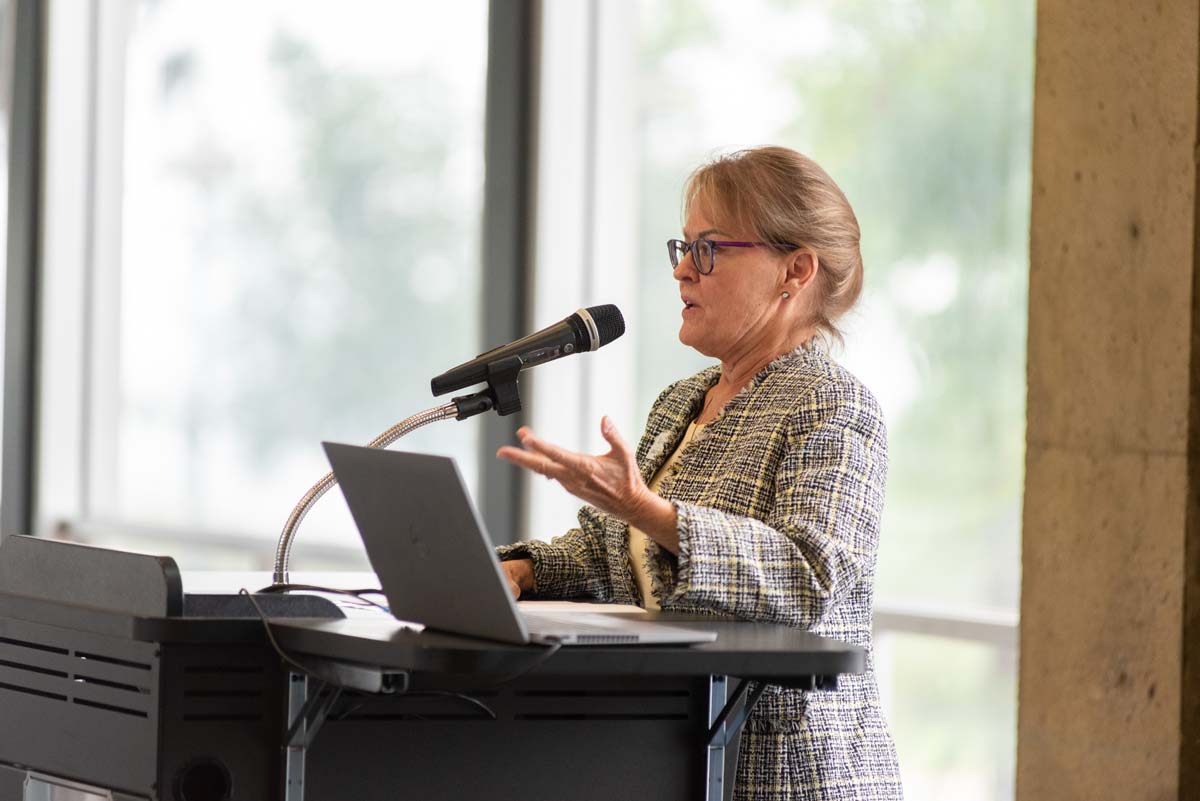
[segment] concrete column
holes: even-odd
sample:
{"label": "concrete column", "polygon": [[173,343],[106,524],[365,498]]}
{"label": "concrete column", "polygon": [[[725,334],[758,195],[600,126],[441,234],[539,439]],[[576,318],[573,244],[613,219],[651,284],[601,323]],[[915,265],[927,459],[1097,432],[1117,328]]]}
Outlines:
{"label": "concrete column", "polygon": [[1034,122],[1028,358],[1028,416],[1024,515],[1017,801],[1178,801],[1199,799],[1200,672],[1194,667],[1200,648],[1200,466],[1199,336],[1196,253],[1198,76],[1200,72],[1200,5],[1194,0],[1043,0],[1038,8]]}

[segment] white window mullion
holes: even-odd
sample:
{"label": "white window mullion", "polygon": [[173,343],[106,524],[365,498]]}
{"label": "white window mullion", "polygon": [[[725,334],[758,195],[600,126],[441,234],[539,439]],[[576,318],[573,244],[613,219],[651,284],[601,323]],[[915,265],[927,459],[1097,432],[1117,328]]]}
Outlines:
{"label": "white window mullion", "polygon": [[[543,5],[541,84],[539,88],[538,152],[533,329],[557,320],[579,307],[611,303],[621,308],[627,323],[635,318],[633,290],[636,265],[636,193],[633,131],[636,108],[632,86],[635,51],[629,36],[635,11],[630,5],[590,2]],[[533,428],[542,436],[573,451],[602,452],[608,448],[599,432],[600,415],[609,414],[628,439],[636,439],[643,421],[634,417],[634,338],[625,337],[599,351],[547,365],[530,374],[526,405]],[[551,482],[529,482],[527,535],[547,539],[573,527],[580,502]]]}
{"label": "white window mullion", "polygon": [[636,410],[635,378],[636,348],[638,341],[636,283],[638,252],[637,141],[637,95],[634,77],[636,64],[635,36],[637,10],[635,4],[596,2],[594,77],[594,185],[591,189],[593,215],[587,222],[592,226],[590,276],[595,302],[617,304],[630,328],[627,335],[587,358],[588,392],[584,409],[584,449],[590,452],[606,452],[609,446],[599,431],[600,416],[609,415],[631,447],[635,446],[643,425],[646,410]]}
{"label": "white window mullion", "polygon": [[95,115],[95,175],[92,213],[94,232],[89,284],[90,324],[85,355],[87,368],[87,405],[84,411],[86,446],[84,516],[97,514],[96,499],[112,499],[117,491],[118,464],[116,443],[119,431],[120,387],[121,285],[124,168],[126,59],[129,38],[137,8],[132,1],[100,3],[98,14]]}
{"label": "white window mullion", "polygon": [[83,449],[84,269],[88,247],[89,163],[90,61],[94,2],[55,1],[49,4],[46,82],[45,175],[42,241],[43,262],[39,343],[40,372],[35,513],[35,532],[52,530],[60,521],[77,517],[82,507],[82,473],[79,456]]}
{"label": "white window mullion", "polygon": [[[587,240],[584,227],[586,182],[589,171],[581,155],[587,150],[589,15],[589,3],[543,3],[542,18],[540,84],[538,88],[537,154],[533,284],[530,331],[551,323],[585,304],[584,287],[585,258],[580,245]],[[523,402],[531,425],[540,436],[570,449],[581,449],[580,428],[585,402],[582,391],[584,362],[590,355],[555,361],[526,374]],[[554,483],[528,480],[528,519],[523,532],[528,536],[547,539],[573,526],[576,503]]]}

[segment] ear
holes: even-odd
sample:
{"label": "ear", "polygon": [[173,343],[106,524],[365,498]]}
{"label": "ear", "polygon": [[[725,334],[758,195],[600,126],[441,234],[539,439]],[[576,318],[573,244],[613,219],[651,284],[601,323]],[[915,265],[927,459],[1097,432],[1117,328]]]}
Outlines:
{"label": "ear", "polygon": [[807,248],[802,248],[789,255],[782,289],[786,290],[795,298],[816,279],[820,266],[819,258],[815,252]]}

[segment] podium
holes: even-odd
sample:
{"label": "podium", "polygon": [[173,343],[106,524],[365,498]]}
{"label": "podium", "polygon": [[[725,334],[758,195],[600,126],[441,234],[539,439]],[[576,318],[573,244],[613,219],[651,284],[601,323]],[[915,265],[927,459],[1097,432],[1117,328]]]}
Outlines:
{"label": "podium", "polygon": [[694,646],[569,646],[553,651],[415,629],[391,618],[347,618],[335,604],[316,596],[257,595],[275,642],[247,598],[232,593],[186,594],[174,560],[14,535],[0,545],[0,801],[341,801],[476,799],[502,800],[723,799],[729,788],[724,752],[767,684],[834,692],[838,675],[864,669],[862,649],[789,628],[708,617],[660,615],[666,622],[718,631],[717,641]]}

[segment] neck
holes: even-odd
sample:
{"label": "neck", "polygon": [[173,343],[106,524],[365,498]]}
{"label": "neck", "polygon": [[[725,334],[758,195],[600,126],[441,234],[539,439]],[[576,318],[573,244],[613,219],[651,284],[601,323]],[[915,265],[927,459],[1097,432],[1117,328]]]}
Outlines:
{"label": "neck", "polygon": [[722,368],[718,386],[725,392],[736,393],[772,361],[780,356],[791,352],[812,339],[815,335],[815,329],[807,328],[800,333],[773,339],[754,348],[721,359]]}

